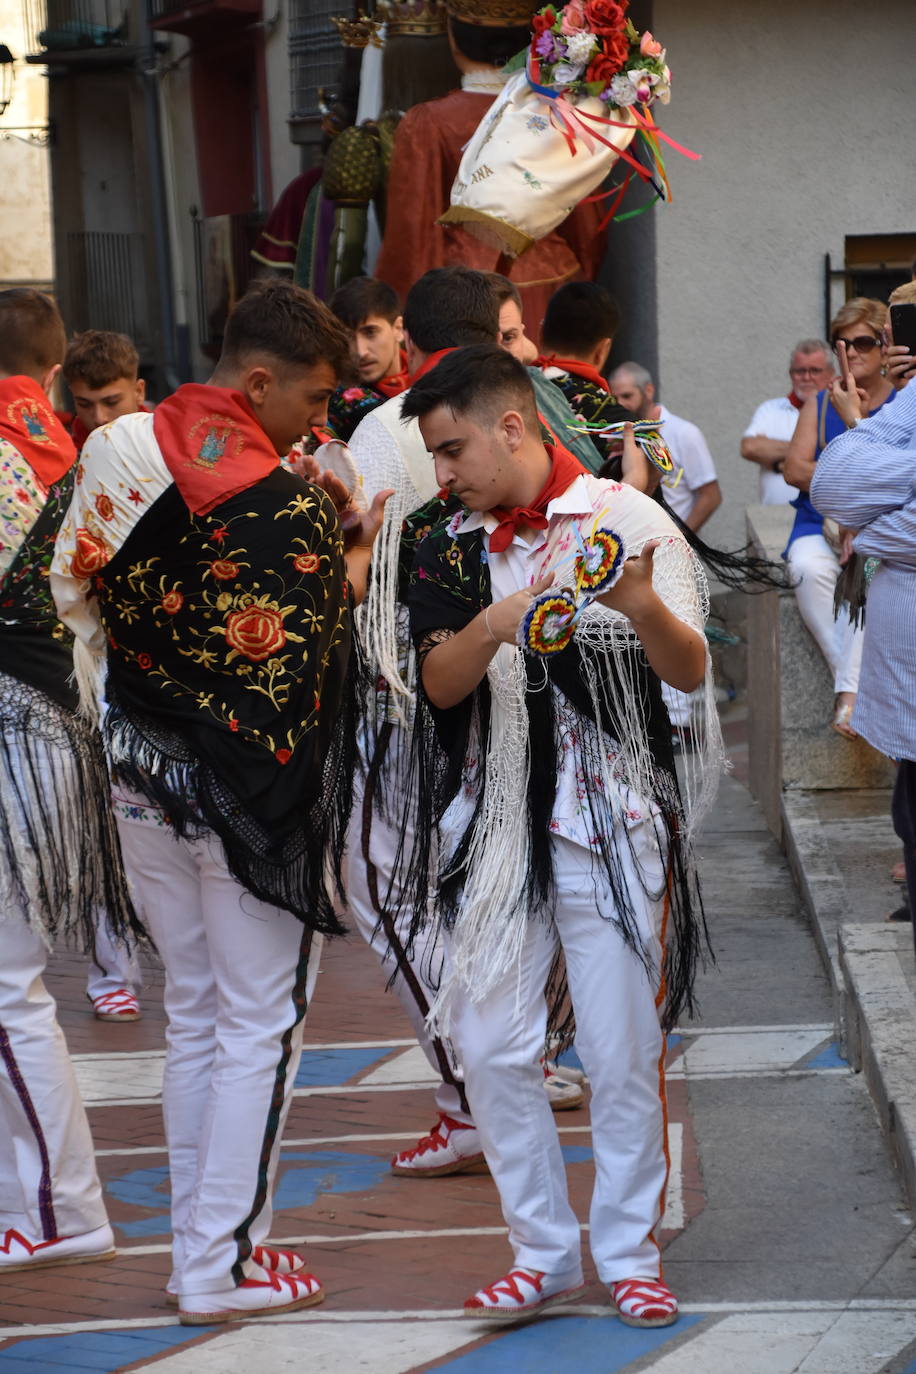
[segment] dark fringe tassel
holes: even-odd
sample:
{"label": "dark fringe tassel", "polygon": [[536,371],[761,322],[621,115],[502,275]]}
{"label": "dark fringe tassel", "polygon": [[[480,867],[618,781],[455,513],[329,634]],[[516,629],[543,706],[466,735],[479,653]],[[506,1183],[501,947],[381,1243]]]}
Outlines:
{"label": "dark fringe tassel", "polygon": [[[96,923],[104,922],[112,936],[131,947],[145,935],[129,897],[110,797],[110,783],[99,734],[45,694],[7,675],[0,676],[0,810],[7,902],[23,911],[28,922],[49,942],[56,936],[72,937],[82,950],[94,951]],[[20,858],[23,840],[29,848],[27,869]]]}
{"label": "dark fringe tassel", "polygon": [[868,584],[867,567],[868,559],[854,552],[841,569],[837,579],[834,592],[833,608],[834,620],[838,617],[843,606],[847,607],[850,621],[854,627],[864,627],[865,621],[867,588]]}

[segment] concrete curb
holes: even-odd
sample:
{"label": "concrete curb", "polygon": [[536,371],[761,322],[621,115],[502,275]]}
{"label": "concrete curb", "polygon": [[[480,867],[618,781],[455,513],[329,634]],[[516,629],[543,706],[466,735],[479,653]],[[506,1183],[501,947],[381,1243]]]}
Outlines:
{"label": "concrete curb", "polygon": [[916,999],[905,972],[913,960],[913,937],[909,926],[857,922],[842,875],[834,859],[812,799],[803,792],[784,792],[782,799],[783,843],[792,874],[807,910],[832,990],[836,1033],[845,1057],[856,1071],[863,1072],[911,1206],[916,1207],[916,1061],[912,1052],[916,1039]]}
{"label": "concrete curb", "polygon": [[811,797],[803,792],[784,792],[781,801],[782,823],[782,842],[793,878],[811,919],[815,939],[830,982],[834,1008],[834,1020],[838,1039],[845,1052],[846,1043],[847,993],[839,955],[838,937],[841,925],[855,919],[843,878],[834,860]]}
{"label": "concrete curb", "polygon": [[847,1041],[849,1061],[856,1070],[863,1072],[896,1161],[911,1206],[916,1204],[916,1070],[913,1059],[913,1046],[916,1041],[916,1011],[913,994],[903,971],[902,959],[913,959],[913,944],[910,926],[898,927],[869,924],[845,924],[839,933],[839,955],[847,989]]}

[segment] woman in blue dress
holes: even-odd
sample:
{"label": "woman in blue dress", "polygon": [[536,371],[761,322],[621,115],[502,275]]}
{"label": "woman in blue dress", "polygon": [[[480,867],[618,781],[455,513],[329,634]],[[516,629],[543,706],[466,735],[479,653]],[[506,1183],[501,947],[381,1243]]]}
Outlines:
{"label": "woman in blue dress", "polygon": [[[824,389],[811,396],[802,409],[784,462],[784,479],[801,493],[792,503],[797,514],[785,553],[802,619],[817,642],[834,677],[835,698],[832,725],[841,735],[856,738],[849,723],[857,690],[862,647],[862,631],[853,627],[844,609],[834,617],[834,592],[841,565],[840,543],[835,527],[825,529],[824,518],[813,508],[808,493],[817,460],[828,442],[848,427]],[[862,398],[863,413],[875,414],[895,393],[884,372],[886,305],[875,299],[857,297],[846,302],[831,321],[830,339],[835,351],[840,344],[845,347],[850,371]]]}

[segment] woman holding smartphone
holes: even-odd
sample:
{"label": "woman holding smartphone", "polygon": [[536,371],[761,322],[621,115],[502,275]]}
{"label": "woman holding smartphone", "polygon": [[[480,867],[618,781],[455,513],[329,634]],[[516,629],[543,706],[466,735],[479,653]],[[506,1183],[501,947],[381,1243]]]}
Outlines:
{"label": "woman holding smartphone", "polygon": [[[841,565],[839,538],[828,539],[823,517],[814,509],[808,494],[816,463],[827,443],[849,427],[826,388],[808,399],[802,409],[785,460],[783,478],[801,493],[792,503],[797,514],[785,553],[802,618],[817,642],[834,676],[835,697],[832,727],[844,736],[856,738],[849,724],[857,690],[863,633],[852,625],[845,611],[834,617],[834,592]],[[886,306],[880,301],[859,296],[845,303],[831,321],[830,339],[838,357],[845,391],[861,393],[863,414],[875,414],[895,393],[884,373]]]}

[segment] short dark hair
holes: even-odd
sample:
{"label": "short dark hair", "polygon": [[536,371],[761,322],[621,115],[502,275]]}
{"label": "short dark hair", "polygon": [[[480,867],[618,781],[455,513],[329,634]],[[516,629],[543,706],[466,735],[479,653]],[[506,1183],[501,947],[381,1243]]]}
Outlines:
{"label": "short dark hair", "polygon": [[349,330],[356,330],[370,317],[379,317],[393,324],[401,313],[401,303],[396,291],[385,282],[371,276],[359,276],[351,279],[336,290],[330,301],[330,308]]}
{"label": "short dark hair", "polygon": [[220,365],[238,365],[244,358],[265,353],[285,367],[310,367],[322,362],[328,363],[339,377],[348,364],[350,347],[346,330],[327,305],[311,293],[288,281],[274,277],[256,279],[230,313],[225,327]]}
{"label": "short dark hair", "polygon": [[498,334],[499,308],[485,273],[458,266],[430,269],[409,290],[404,307],[404,326],[413,344],[423,352],[429,354],[445,348],[456,348],[484,342],[495,342]]}
{"label": "short dark hair", "polygon": [[497,305],[499,309],[508,301],[513,301],[518,307],[521,313],[522,307],[522,298],[519,290],[512,280],[499,272],[487,272],[483,274],[489,283],[497,301]]}
{"label": "short dark hair", "polygon": [[405,392],[402,404],[402,418],[421,418],[440,405],[446,405],[455,415],[473,413],[492,418],[508,409],[516,409],[535,433],[540,433],[534,388],[525,366],[506,350],[492,342],[458,349],[450,353]]}
{"label": "short dark hair", "polygon": [[584,352],[589,352],[604,339],[613,338],[620,324],[620,309],[612,294],[596,282],[569,282],[558,289],[549,299],[541,330],[543,352],[572,357]]}
{"label": "short dark hair", "polygon": [[64,360],[67,344],[65,327],[57,305],[50,297],[31,288],[11,288],[0,292],[0,371],[10,376],[27,375],[37,379]]}
{"label": "short dark hair", "polygon": [[123,378],[137,380],[140,356],[128,335],[109,331],[89,330],[73,336],[68,347],[63,366],[63,378],[69,384],[75,381],[83,382],[94,391]]}
{"label": "short dark hair", "polygon": [[449,28],[455,46],[464,57],[475,62],[486,63],[495,67],[502,67],[513,57],[527,48],[531,40],[530,26],[504,27],[476,24],[449,17]]}

